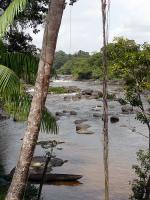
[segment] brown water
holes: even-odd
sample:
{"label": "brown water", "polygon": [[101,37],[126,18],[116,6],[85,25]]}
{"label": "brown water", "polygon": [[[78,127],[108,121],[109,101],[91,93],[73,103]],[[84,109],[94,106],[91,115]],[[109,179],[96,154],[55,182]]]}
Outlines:
{"label": "brown water", "polygon": [[[49,110],[54,113],[57,111],[68,110],[74,110],[78,112],[77,116],[64,116],[58,121],[59,127],[59,135],[55,136],[40,133],[40,136],[39,140],[50,139],[57,139],[66,142],[61,146],[63,150],[55,152],[57,156],[68,161],[69,162],[60,167],[55,168],[53,172],[82,174],[83,178],[80,181],[81,184],[75,184],[66,185],[62,184],[58,185],[45,185],[43,189],[43,199],[46,200],[84,200],[82,199],[91,200],[104,200],[104,186],[103,161],[103,138],[101,133],[102,131],[102,123],[101,119],[93,118],[93,113],[96,113],[92,109],[97,105],[102,103],[101,101],[93,100],[67,101],[63,101],[63,95],[49,95],[46,103]],[[111,200],[127,200],[130,192],[129,182],[133,176],[131,166],[136,162],[136,158],[135,154],[138,149],[147,147],[147,139],[139,134],[134,133],[128,128],[129,126],[136,127],[137,131],[147,134],[147,128],[136,121],[134,115],[125,115],[121,114],[121,107],[118,102],[109,102],[109,110],[110,114],[119,114],[120,120],[117,124],[109,124],[109,134],[110,138],[109,142],[110,146],[110,192]],[[21,143],[20,139],[22,138],[25,131],[26,123],[15,123],[10,119],[0,123],[0,153],[1,163],[4,167],[7,174],[15,165],[19,152]],[[90,129],[96,133],[92,135],[80,135],[76,133],[74,122],[77,119],[88,119],[87,123],[91,125]],[[75,85],[81,88],[89,88],[98,89],[99,87],[98,83],[86,82],[75,82],[73,81],[69,82],[60,81],[52,84],[57,86],[64,85]],[[111,85],[110,87],[111,91],[117,91],[118,95],[121,95],[120,91],[116,85],[115,86]],[[44,151],[38,147],[35,152],[35,155],[44,155]],[[100,112],[102,113],[102,108]]]}

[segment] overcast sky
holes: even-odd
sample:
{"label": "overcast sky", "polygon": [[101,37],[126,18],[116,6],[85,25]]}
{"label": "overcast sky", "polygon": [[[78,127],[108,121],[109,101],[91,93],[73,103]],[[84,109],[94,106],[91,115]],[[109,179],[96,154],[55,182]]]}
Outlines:
{"label": "overcast sky", "polygon": [[[126,37],[130,39],[134,39],[138,42],[141,43],[145,41],[150,42],[150,0],[111,0],[110,19],[110,34],[109,41],[112,41],[113,37],[118,36],[122,36]],[[101,15],[100,0],[79,0],[72,8],[72,18],[71,22],[72,30],[71,49],[71,53],[77,52],[79,50],[90,51],[88,52],[98,51],[102,45],[102,34]],[[59,35],[57,46],[57,50],[62,50],[69,53],[70,35],[70,9],[68,5],[65,10]],[[38,35],[34,36],[33,43],[40,47],[41,47],[43,31],[41,31]]]}

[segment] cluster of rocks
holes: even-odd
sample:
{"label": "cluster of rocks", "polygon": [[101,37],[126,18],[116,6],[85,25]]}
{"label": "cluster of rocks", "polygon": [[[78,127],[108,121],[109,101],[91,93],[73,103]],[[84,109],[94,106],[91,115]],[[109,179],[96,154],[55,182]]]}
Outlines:
{"label": "cluster of rocks", "polygon": [[73,110],[69,111],[68,110],[64,110],[61,112],[57,112],[55,113],[56,117],[60,117],[68,115],[77,115],[77,112]]}
{"label": "cluster of rocks", "polygon": [[87,90],[83,90],[79,93],[72,96],[65,96],[64,99],[66,101],[72,100],[75,101],[82,99],[98,99],[102,97],[103,95],[104,94],[100,91],[95,91],[91,89],[85,89]]}
{"label": "cluster of rocks", "polygon": [[85,124],[83,123],[89,120],[84,119],[82,120],[75,120],[74,122],[76,126],[76,132],[79,134],[85,134],[90,135],[95,133],[87,129],[91,127],[89,124]]}

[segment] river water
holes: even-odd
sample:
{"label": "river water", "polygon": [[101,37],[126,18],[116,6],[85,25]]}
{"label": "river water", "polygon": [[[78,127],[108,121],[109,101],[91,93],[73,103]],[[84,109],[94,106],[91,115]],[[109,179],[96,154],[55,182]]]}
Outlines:
{"label": "river water", "polygon": [[[58,157],[69,161],[61,167],[57,167],[52,172],[65,173],[82,174],[83,178],[80,180],[80,184],[67,184],[45,185],[43,189],[43,200],[84,200],[82,199],[90,200],[104,200],[104,184],[103,161],[103,144],[102,127],[103,123],[101,119],[93,117],[93,113],[97,113],[92,109],[97,105],[102,105],[102,101],[83,99],[79,101],[63,101],[64,95],[48,95],[46,104],[48,109],[53,113],[57,111],[70,110],[75,110],[78,114],[74,116],[67,115],[60,118],[58,122],[59,128],[59,134],[55,135],[40,133],[39,140],[54,139],[65,142],[65,143],[59,146],[63,148],[61,151],[56,149],[55,153]],[[146,147],[148,143],[147,138],[144,137],[129,129],[134,126],[136,130],[144,134],[148,134],[147,127],[135,120],[135,115],[126,115],[121,113],[121,107],[119,103],[115,101],[109,101],[109,111],[110,115],[114,114],[118,114],[120,119],[118,123],[113,124],[109,123],[109,150],[110,154],[109,158],[110,176],[110,194],[111,200],[127,200],[130,193],[129,181],[133,179],[132,164],[136,164],[136,153],[138,150]],[[15,166],[19,154],[21,143],[21,139],[25,131],[26,123],[16,123],[10,119],[0,122],[0,155],[1,163],[4,167],[5,173],[9,173],[11,169]],[[60,80],[52,83],[55,86],[71,86],[69,85],[77,86],[82,89],[88,88],[93,89],[102,89],[102,85],[95,82],[90,82],[68,81]],[[91,125],[90,130],[95,133],[92,135],[81,135],[76,133],[74,121],[78,119],[89,119],[84,123]],[[122,94],[122,88],[118,85],[109,84],[110,91],[116,92],[118,96]],[[44,155],[44,151],[39,147],[37,147],[34,155]],[[98,112],[102,113],[102,109]]]}

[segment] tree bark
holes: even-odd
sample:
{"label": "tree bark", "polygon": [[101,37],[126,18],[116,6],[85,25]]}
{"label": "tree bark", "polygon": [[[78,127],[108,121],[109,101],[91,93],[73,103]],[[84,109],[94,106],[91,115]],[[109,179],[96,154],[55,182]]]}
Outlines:
{"label": "tree bark", "polygon": [[57,39],[60,26],[64,8],[65,0],[51,0],[51,2],[49,5],[49,9],[43,38],[43,42],[41,55],[39,64],[38,73],[35,85],[35,90],[28,119],[28,123],[27,128],[23,141],[19,158],[13,178],[9,189],[7,195],[5,199],[8,200],[19,200],[23,199],[24,193],[28,179],[29,172],[29,168],[31,163],[34,152],[38,138],[41,120],[42,113],[48,92],[50,73],[53,62]]}
{"label": "tree bark", "polygon": [[107,16],[107,1],[105,0],[101,0],[102,11],[102,15],[103,33],[103,110],[103,115],[104,123],[103,128],[104,142],[103,151],[104,167],[105,185],[105,200],[109,200],[109,171],[108,167],[109,145],[108,126],[108,105],[107,101],[108,87],[108,83],[107,85],[108,79],[108,68],[107,53],[106,49],[107,41],[108,38],[107,37]]}

